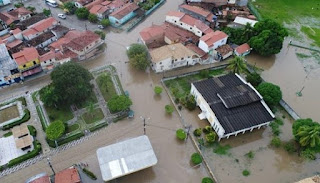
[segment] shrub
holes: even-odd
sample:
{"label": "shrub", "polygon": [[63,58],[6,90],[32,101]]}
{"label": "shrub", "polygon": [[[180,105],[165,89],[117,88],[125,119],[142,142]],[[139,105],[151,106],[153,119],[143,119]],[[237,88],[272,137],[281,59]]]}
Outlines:
{"label": "shrub", "polygon": [[165,108],[166,113],[171,114],[173,113],[174,109],[175,108],[171,105],[166,105]]}
{"label": "shrub", "polygon": [[186,132],[182,129],[178,129],[176,132],[176,134],[177,138],[181,140],[185,140],[187,136]]}
{"label": "shrub", "polygon": [[43,14],[48,17],[49,16],[51,15],[51,11],[49,9],[45,9],[44,7],[43,12]]}
{"label": "shrub", "polygon": [[202,78],[208,78],[209,76],[209,70],[205,69],[206,70],[201,70],[199,73]]}
{"label": "shrub", "polygon": [[206,177],[204,178],[203,178],[201,182],[204,183],[214,183],[214,182],[210,177]]}
{"label": "shrub", "polygon": [[24,7],[24,4],[21,2],[14,4],[14,7],[17,8]]}
{"label": "shrub", "polygon": [[282,126],[284,124],[282,119],[276,118],[274,122],[277,123],[277,124]]}
{"label": "shrub", "polygon": [[282,98],[282,93],[279,86],[275,85],[271,83],[262,83],[258,85],[257,89],[262,96],[265,101],[269,106],[273,106],[277,105]]}
{"label": "shrub", "polygon": [[255,73],[248,74],[246,78],[247,82],[251,83],[252,85],[256,87],[257,86],[262,82],[262,78],[261,77],[258,73],[254,72]]}
{"label": "shrub", "polygon": [[250,159],[253,159],[255,155],[253,151],[249,151],[245,156],[246,156]]}
{"label": "shrub", "polygon": [[198,153],[193,153],[191,157],[191,160],[193,164],[197,165],[201,163],[202,163],[202,158],[200,154]]}
{"label": "shrub", "polygon": [[102,123],[100,124],[89,128],[90,132],[92,132],[102,128],[109,125],[108,124],[106,121],[106,123]]}
{"label": "shrub", "polygon": [[316,159],[316,155],[315,151],[312,150],[308,148],[304,150],[302,151],[301,151],[300,155],[304,158],[310,160],[315,160]]}
{"label": "shrub", "polygon": [[198,129],[195,129],[193,133],[196,137],[200,137],[202,133],[202,132],[201,128],[196,128]]}
{"label": "shrub", "polygon": [[87,19],[90,13],[88,9],[84,7],[80,8],[78,8],[75,12],[76,16],[80,19]]}
{"label": "shrub", "polygon": [[123,111],[127,109],[132,105],[132,101],[131,100],[128,96],[124,95],[115,95],[117,96],[113,96],[107,103],[108,107],[112,113]]}
{"label": "shrub", "polygon": [[203,131],[206,135],[207,134],[211,132],[213,132],[213,131],[212,127],[208,125],[208,127],[207,125],[204,129],[203,127]]}
{"label": "shrub", "polygon": [[53,141],[58,139],[59,138],[64,134],[66,129],[65,125],[62,121],[58,120],[58,121],[53,122],[47,127],[46,131],[46,135],[49,140],[53,140]]}
{"label": "shrub", "polygon": [[232,146],[228,145],[223,146],[219,144],[218,145],[218,146],[215,150],[214,148],[214,153],[221,155],[227,155],[229,150],[231,147]]}
{"label": "shrub", "polygon": [[30,152],[26,154],[16,158],[9,161],[8,166],[8,167],[12,167],[20,163],[36,156],[41,152],[41,145],[37,140],[33,142],[34,148],[35,149]]}
{"label": "shrub", "polygon": [[21,125],[20,124],[25,122],[29,120],[30,118],[30,111],[27,109],[24,110],[25,114],[22,119],[16,121],[12,123],[8,124],[4,126],[3,126],[2,130],[7,130],[17,125]]}
{"label": "shrub", "polygon": [[109,19],[102,19],[100,23],[103,27],[106,27],[110,25],[110,23]]}
{"label": "shrub", "polygon": [[163,90],[162,87],[158,86],[155,86],[154,91],[157,95],[161,94]]}
{"label": "shrub", "polygon": [[31,136],[36,137],[37,133],[37,131],[34,126],[30,125],[27,125],[28,129],[30,133],[30,135],[33,135]]}
{"label": "shrub", "polygon": [[205,138],[207,143],[212,144],[215,142],[217,135],[215,132],[211,132],[207,134],[206,133]]}
{"label": "shrub", "polygon": [[284,143],[284,149],[289,153],[293,153],[298,151],[297,143],[293,140],[289,140],[291,141]]}
{"label": "shrub", "polygon": [[92,172],[85,168],[82,169],[85,174],[89,176],[92,180],[96,180],[97,179],[96,175]]}
{"label": "shrub", "polygon": [[271,122],[270,125],[270,126],[272,130],[273,135],[278,136],[280,133],[281,132],[279,128],[279,124],[275,122]]}
{"label": "shrub", "polygon": [[93,32],[97,34],[102,38],[100,39],[105,40],[106,34],[102,31],[97,30]]}
{"label": "shrub", "polygon": [[242,176],[249,176],[250,175],[250,171],[248,170],[243,170],[242,174],[244,175]]}
{"label": "shrub", "polygon": [[2,136],[4,137],[8,137],[12,135],[12,132],[10,131],[6,133]]}
{"label": "shrub", "polygon": [[183,102],[181,102],[187,109],[191,111],[195,109],[196,107],[196,103],[195,99],[193,95],[188,95],[184,98],[182,99],[184,99]]}
{"label": "shrub", "polygon": [[282,142],[281,142],[280,138],[276,137],[273,137],[271,141],[271,145],[277,148],[279,148],[280,147]]}
{"label": "shrub", "polygon": [[90,13],[88,16],[88,20],[93,23],[94,23],[98,22],[98,18],[97,15],[93,14]]}

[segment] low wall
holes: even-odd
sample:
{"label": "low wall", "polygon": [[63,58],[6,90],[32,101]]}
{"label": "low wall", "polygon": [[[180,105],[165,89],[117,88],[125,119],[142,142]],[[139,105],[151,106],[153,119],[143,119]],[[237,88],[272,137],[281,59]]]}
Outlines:
{"label": "low wall", "polygon": [[14,122],[18,120],[22,119],[25,114],[24,110],[22,108],[22,102],[20,101],[17,101],[10,103],[4,106],[0,107],[0,111],[10,107],[16,105],[19,112],[19,117],[14,118],[4,122],[0,123],[0,128],[6,125]]}

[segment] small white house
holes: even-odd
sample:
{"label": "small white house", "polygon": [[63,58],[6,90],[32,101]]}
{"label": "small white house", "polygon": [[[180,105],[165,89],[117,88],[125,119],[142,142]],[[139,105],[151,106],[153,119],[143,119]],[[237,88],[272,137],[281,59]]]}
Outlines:
{"label": "small white house", "polygon": [[258,21],[253,20],[246,18],[238,16],[237,16],[234,21],[234,23],[239,24],[244,26],[249,23],[253,28],[254,26]]}
{"label": "small white house", "polygon": [[208,53],[208,52],[217,48],[221,46],[226,44],[227,43],[228,35],[225,33],[221,31],[216,31],[205,35],[200,38],[198,46],[200,48],[205,52]]}

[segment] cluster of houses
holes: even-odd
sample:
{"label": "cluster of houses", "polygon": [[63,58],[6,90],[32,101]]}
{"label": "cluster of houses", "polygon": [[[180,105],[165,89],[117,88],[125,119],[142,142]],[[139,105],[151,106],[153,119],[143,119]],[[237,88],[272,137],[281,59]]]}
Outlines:
{"label": "cluster of houses", "polygon": [[[150,27],[143,29],[140,33],[141,42],[147,46],[151,57],[152,67],[155,72],[162,72],[184,66],[188,66],[198,64],[209,64],[215,62],[221,61],[233,55],[244,56],[250,53],[251,49],[247,43],[240,45],[228,44],[228,34],[218,30],[214,31],[221,16],[199,6],[193,6],[188,4],[183,4],[179,6],[179,11],[171,11],[166,14],[165,23],[161,25],[153,25]],[[248,19],[244,17],[238,16],[235,17],[235,21],[239,19]]]}
{"label": "cluster of houses", "polygon": [[42,14],[37,14],[32,16],[31,12],[23,7],[21,7],[9,12],[0,12],[0,22],[2,26],[2,30],[0,32],[0,86],[9,85],[15,82],[19,82],[25,78],[44,71],[48,71],[59,65],[69,61],[80,61],[92,57],[98,51],[98,47],[104,43],[100,36],[90,31],[85,31],[71,30],[68,28],[61,25],[59,21],[52,17],[47,17]]}
{"label": "cluster of houses", "polygon": [[81,179],[78,169],[74,166],[72,166],[68,168],[58,172],[52,176],[49,176],[45,173],[41,173],[30,178],[25,182],[28,183],[79,183],[83,182]]}

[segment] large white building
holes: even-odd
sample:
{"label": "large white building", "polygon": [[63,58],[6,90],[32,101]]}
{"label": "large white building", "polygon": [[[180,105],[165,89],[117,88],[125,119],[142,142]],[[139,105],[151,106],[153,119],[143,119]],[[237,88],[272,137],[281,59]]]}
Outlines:
{"label": "large white building", "polygon": [[208,53],[208,52],[217,48],[220,46],[224,45],[227,43],[228,35],[225,33],[221,31],[216,31],[205,35],[200,38],[198,46],[201,49],[205,52]]}
{"label": "large white building", "polygon": [[247,132],[257,128],[259,129],[263,126],[267,126],[275,117],[272,112],[256,89],[249,83],[245,81],[237,74],[229,74],[196,82],[191,84],[191,93],[195,98],[197,105],[201,108],[202,113],[198,115],[200,119],[207,119],[219,137],[219,141],[222,138],[228,138],[233,135],[237,136],[237,134]]}

